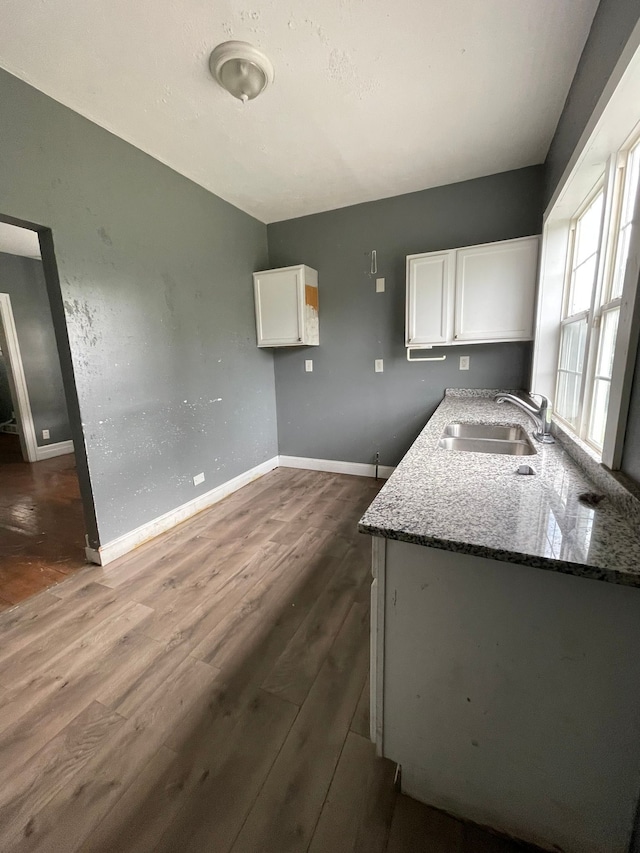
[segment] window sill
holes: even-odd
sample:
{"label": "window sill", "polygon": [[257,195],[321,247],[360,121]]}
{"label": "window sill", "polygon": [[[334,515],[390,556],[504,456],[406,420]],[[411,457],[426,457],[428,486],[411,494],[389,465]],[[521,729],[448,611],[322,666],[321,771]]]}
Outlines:
{"label": "window sill", "polygon": [[591,463],[609,470],[603,466],[602,459],[602,454],[598,452],[595,448],[582,439],[565,424],[553,417],[553,433],[563,445],[567,447],[568,452],[573,456],[572,449],[577,453],[586,455]]}
{"label": "window sill", "polygon": [[552,433],[563,448],[602,492],[614,501],[624,512],[632,514],[640,522],[640,487],[619,471],[611,471],[602,463],[600,454],[596,450],[574,434],[564,425],[553,418],[552,423]]}

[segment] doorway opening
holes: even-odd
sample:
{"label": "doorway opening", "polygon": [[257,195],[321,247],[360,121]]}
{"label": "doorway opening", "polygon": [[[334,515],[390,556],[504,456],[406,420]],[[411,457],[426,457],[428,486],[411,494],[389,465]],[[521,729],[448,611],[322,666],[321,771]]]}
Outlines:
{"label": "doorway opening", "polygon": [[75,450],[74,432],[69,402],[75,402],[75,386],[69,388],[69,377],[64,375],[59,330],[55,328],[51,291],[58,281],[49,231],[48,257],[43,257],[40,234],[34,228],[24,227],[0,217],[0,610],[5,610],[36,593],[54,585],[86,565],[84,550],[86,525]]}

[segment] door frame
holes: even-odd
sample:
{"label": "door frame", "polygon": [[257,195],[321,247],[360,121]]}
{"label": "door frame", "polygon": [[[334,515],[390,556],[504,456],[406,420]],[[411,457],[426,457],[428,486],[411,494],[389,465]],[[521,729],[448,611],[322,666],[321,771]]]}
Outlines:
{"label": "door frame", "polygon": [[99,549],[100,543],[91,476],[89,471],[84,432],[78,397],[74,367],[69,339],[66,314],[55,253],[52,229],[46,226],[5,214],[0,209],[0,222],[34,231],[38,234],[44,275],[51,313],[59,358],[75,456],[76,467],[82,500],[86,530],[86,544],[91,550]]}
{"label": "door frame", "polygon": [[13,393],[16,418],[23,455],[27,462],[38,462],[37,440],[19,342],[12,307],[10,294],[0,292],[0,343],[6,356],[9,376],[10,387]]}

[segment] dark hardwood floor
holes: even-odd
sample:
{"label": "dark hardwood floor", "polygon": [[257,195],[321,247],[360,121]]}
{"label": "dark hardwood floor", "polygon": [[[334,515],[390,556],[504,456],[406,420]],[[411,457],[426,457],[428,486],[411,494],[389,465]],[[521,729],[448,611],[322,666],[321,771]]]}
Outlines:
{"label": "dark hardwood floor", "polygon": [[23,458],[20,444],[20,440],[17,434],[0,432],[0,464],[22,462]]}
{"label": "dark hardwood floor", "polygon": [[166,535],[104,569],[91,566],[0,616],[0,850],[9,852],[158,853],[401,853],[513,853],[518,847],[394,793],[392,763],[376,758],[368,737],[368,680],[369,538],[356,533],[357,520],[380,486],[371,479],[279,468]]}
{"label": "dark hardwood floor", "polygon": [[84,524],[74,457],[70,454],[31,464],[22,461],[18,436],[0,433],[0,610],[5,609],[60,581],[86,565],[84,554]]}

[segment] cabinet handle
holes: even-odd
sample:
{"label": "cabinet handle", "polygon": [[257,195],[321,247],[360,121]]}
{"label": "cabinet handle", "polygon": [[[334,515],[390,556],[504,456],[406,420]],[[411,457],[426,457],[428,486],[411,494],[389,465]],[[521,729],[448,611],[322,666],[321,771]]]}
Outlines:
{"label": "cabinet handle", "polygon": [[300,337],[298,337],[298,341],[301,342],[302,340],[302,338]]}

